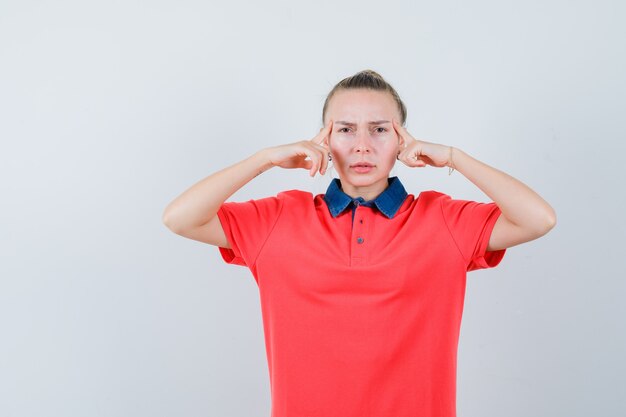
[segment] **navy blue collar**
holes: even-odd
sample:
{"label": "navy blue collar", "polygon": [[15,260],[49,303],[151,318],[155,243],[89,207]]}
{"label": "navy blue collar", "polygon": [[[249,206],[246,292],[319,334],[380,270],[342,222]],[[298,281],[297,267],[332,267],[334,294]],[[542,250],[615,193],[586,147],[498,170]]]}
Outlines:
{"label": "navy blue collar", "polygon": [[336,217],[348,207],[352,203],[359,201],[360,205],[371,207],[375,205],[386,217],[393,218],[405,200],[408,194],[397,176],[388,178],[388,187],[378,196],[373,200],[366,201],[361,197],[353,198],[346,194],[341,188],[341,183],[338,178],[334,178],[331,182],[324,197],[325,200],[332,216]]}

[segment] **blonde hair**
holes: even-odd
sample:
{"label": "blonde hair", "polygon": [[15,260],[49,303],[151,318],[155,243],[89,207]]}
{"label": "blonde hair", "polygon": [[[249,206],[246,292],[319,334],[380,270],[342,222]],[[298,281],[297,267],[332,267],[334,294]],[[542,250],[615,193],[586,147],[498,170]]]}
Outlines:
{"label": "blonde hair", "polygon": [[343,90],[358,89],[368,89],[378,91],[385,91],[389,93],[397,104],[399,112],[401,117],[400,124],[404,125],[406,121],[407,113],[406,107],[393,87],[378,73],[369,69],[365,69],[351,76],[345,78],[336,84],[328,94],[322,110],[322,125],[324,125],[325,116],[329,102],[336,92]]}

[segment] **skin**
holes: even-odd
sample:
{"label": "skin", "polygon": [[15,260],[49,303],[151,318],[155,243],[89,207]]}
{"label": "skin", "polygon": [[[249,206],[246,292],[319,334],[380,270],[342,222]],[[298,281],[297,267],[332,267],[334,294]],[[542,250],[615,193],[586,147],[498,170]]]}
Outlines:
{"label": "skin", "polygon": [[[493,228],[487,250],[491,251],[510,247],[536,239],[548,233],[556,224],[556,214],[553,208],[530,187],[513,177],[474,158],[458,148],[416,139],[399,123],[400,115],[396,104],[389,93],[367,90],[344,90],[335,94],[328,105],[326,125],[312,141],[332,154],[335,167],[339,173],[343,191],[354,198],[360,196],[367,200],[375,198],[388,186],[387,178],[396,158],[409,167],[452,167],[473,183],[495,202],[502,212]],[[363,159],[376,165],[368,174],[359,174],[350,169],[350,165]],[[367,121],[390,120],[393,131],[379,128],[388,127],[389,123],[369,126]],[[334,121],[350,121],[356,124],[348,129]],[[326,166],[321,160],[318,165],[322,174],[326,171]]]}
{"label": "skin", "polygon": [[[327,126],[332,123],[332,128],[328,137],[319,137],[317,142],[328,149],[333,158],[334,166],[339,175],[343,191],[353,198],[362,197],[367,201],[375,198],[386,189],[390,172],[397,160],[410,167],[424,167],[428,165],[438,167],[446,166],[450,152],[450,146],[416,140],[399,124],[400,114],[397,103],[388,92],[363,89],[352,89],[337,92],[330,101],[326,112]],[[369,173],[358,173],[350,166],[359,161],[365,161],[375,164],[374,168]],[[372,124],[368,122],[387,120],[387,122]],[[353,127],[339,122],[355,123]]]}
{"label": "skin", "polygon": [[[269,148],[261,153],[262,170],[272,166],[307,169],[313,177],[316,172],[325,173],[328,165],[328,153],[332,154],[334,165],[339,174],[343,191],[353,198],[362,197],[367,201],[376,198],[388,185],[387,177],[397,159],[409,167],[451,167],[463,175],[486,194],[500,209],[502,214],[498,218],[492,231],[487,249],[491,251],[510,247],[536,239],[544,235],[556,225],[556,214],[553,208],[531,188],[506,173],[477,160],[459,148],[416,139],[398,122],[400,118],[399,109],[389,93],[363,89],[338,91],[330,100],[325,117],[325,125],[313,139]],[[358,173],[350,166],[360,161],[371,162],[375,167],[367,173]],[[370,126],[368,121],[386,120]],[[349,122],[354,124],[347,126],[339,122]]]}
{"label": "skin", "polygon": [[[178,233],[200,241],[227,247],[228,243],[216,214],[220,206],[227,198],[257,175],[275,166],[288,169],[301,168],[308,170],[312,178],[318,171],[323,175],[328,168],[328,154],[332,153],[334,165],[339,174],[343,190],[353,198],[362,197],[366,200],[374,199],[388,186],[387,177],[397,159],[409,167],[452,167],[486,194],[500,208],[501,213],[494,226],[487,249],[490,251],[507,248],[536,239],[544,235],[556,225],[556,214],[553,208],[531,188],[515,178],[474,158],[458,148],[416,139],[399,123],[400,115],[396,104],[389,93],[361,89],[339,91],[330,101],[324,121],[325,125],[313,139],[265,148],[242,161],[215,173],[194,185],[171,203],[164,212],[164,222]],[[358,174],[349,166],[363,160],[373,163],[376,167],[366,174]],[[371,126],[367,122],[373,120],[388,120]],[[347,126],[334,122],[347,121],[355,124]]]}
{"label": "skin", "polygon": [[[353,198],[362,197],[366,200],[374,199],[387,188],[389,174],[396,162],[398,153],[404,150],[404,141],[394,128],[392,120],[401,118],[397,105],[390,93],[364,89],[350,89],[336,92],[330,101],[326,111],[327,125],[331,120],[333,125],[329,136],[322,139],[321,145],[328,148],[333,160],[334,167],[338,173],[343,191]],[[366,161],[376,165],[367,173],[358,173],[350,166],[360,161]],[[370,121],[387,121],[370,125]],[[346,125],[340,122],[354,123],[354,125]]]}

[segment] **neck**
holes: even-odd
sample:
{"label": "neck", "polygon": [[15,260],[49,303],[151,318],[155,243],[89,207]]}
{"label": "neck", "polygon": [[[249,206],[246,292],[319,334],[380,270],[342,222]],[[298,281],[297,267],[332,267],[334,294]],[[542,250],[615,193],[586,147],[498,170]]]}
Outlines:
{"label": "neck", "polygon": [[365,201],[369,201],[374,199],[380,195],[388,186],[388,178],[384,178],[374,183],[363,186],[356,186],[340,179],[341,187],[343,192],[349,196],[353,198],[362,197]]}

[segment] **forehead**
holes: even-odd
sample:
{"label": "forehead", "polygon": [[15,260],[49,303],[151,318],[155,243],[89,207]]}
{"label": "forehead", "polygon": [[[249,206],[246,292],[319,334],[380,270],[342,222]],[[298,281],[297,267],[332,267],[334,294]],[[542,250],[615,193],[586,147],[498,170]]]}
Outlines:
{"label": "forehead", "polygon": [[397,114],[397,106],[390,93],[382,91],[359,89],[352,90],[341,90],[335,93],[330,101],[328,108],[328,115],[335,120],[350,120],[354,121],[369,120],[389,119]]}

